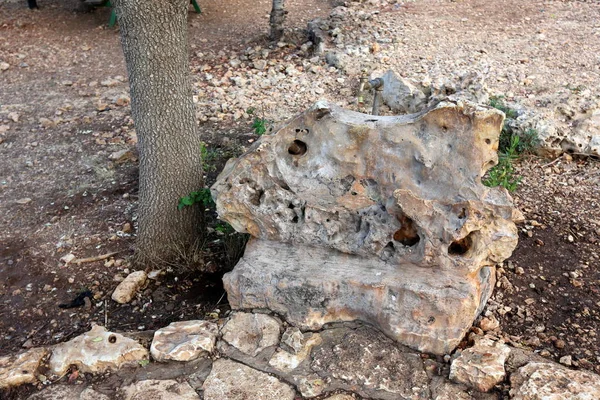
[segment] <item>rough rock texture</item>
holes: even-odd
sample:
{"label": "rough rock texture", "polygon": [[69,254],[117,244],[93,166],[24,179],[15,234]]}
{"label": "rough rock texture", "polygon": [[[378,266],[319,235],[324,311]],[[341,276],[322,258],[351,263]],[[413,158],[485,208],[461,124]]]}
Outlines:
{"label": "rough rock texture", "polygon": [[534,362],[526,365],[511,375],[511,400],[591,400],[600,399],[600,376],[586,371],[576,371],[570,370],[553,363],[542,363]]}
{"label": "rough rock texture", "polygon": [[223,340],[240,351],[251,356],[255,356],[268,347],[276,346],[279,342],[280,328],[280,323],[274,318],[268,315],[263,314],[243,313],[235,313],[222,329],[222,336]]}
{"label": "rough rock texture", "polygon": [[199,396],[189,384],[185,382],[181,383],[175,380],[143,380],[135,383],[123,388],[123,400],[170,400],[174,399],[183,400],[200,400]]}
{"label": "rough rock texture", "polygon": [[0,357],[0,389],[21,385],[27,383],[33,383],[37,381],[36,375],[36,371],[43,357],[47,354],[47,350],[43,348],[34,348],[25,352],[11,356]]}
{"label": "rough rock texture", "polygon": [[391,337],[420,350],[441,354],[451,351],[458,343],[485,303],[493,286],[492,266],[508,257],[516,245],[517,231],[513,221],[519,218],[505,189],[483,187],[481,177],[497,160],[498,137],[503,118],[500,112],[467,104],[442,103],[427,113],[397,117],[377,117],[344,110],[324,102],[319,102],[283,127],[274,135],[263,136],[252,149],[238,159],[229,162],[212,189],[220,216],[237,230],[261,239],[250,242],[242,261],[223,279],[232,308],[269,308],[284,315],[291,323],[316,330],[326,322],[361,319],[379,326]]}
{"label": "rough rock texture", "polygon": [[71,365],[75,365],[81,372],[95,373],[110,370],[115,370],[128,363],[134,363],[148,358],[148,351],[135,341],[117,333],[108,332],[104,327],[97,325],[84,334],[64,343],[57,345],[53,350],[49,363],[50,368],[55,375],[63,375]]}
{"label": "rough rock texture", "polygon": [[208,321],[195,320],[193,321],[187,321],[175,322],[166,327],[156,331],[150,349],[151,355],[155,360],[160,361],[174,360],[175,361],[189,361],[197,358],[204,354],[213,352],[218,332],[218,328],[216,324]]}
{"label": "rough rock texture", "polygon": [[474,388],[480,391],[485,392],[493,388],[495,385],[504,380],[506,373],[504,365],[507,358],[510,354],[510,350],[508,346],[499,342],[494,342],[487,338],[482,338],[476,342],[474,346],[464,350],[457,358],[453,360],[450,371],[450,379]]}
{"label": "rough rock texture", "polygon": [[204,383],[204,400],[246,400],[250,399],[273,400],[293,400],[295,397],[295,391],[288,385],[267,374],[233,361],[224,359],[220,359],[214,362],[212,371]]}
{"label": "rough rock texture", "polygon": [[269,362],[271,366],[280,371],[291,372],[299,366],[310,354],[313,347],[322,343],[322,339],[319,333],[308,333],[305,339],[303,337],[301,347],[290,352],[280,348],[278,349]]}
{"label": "rough rock texture", "polygon": [[116,288],[112,295],[112,299],[117,302],[123,304],[130,302],[133,298],[139,289],[146,283],[147,277],[146,273],[143,271],[135,271],[127,276]]}
{"label": "rough rock texture", "polygon": [[110,397],[96,391],[89,387],[85,387],[81,385],[53,385],[39,392],[33,394],[26,400],[110,400]]}

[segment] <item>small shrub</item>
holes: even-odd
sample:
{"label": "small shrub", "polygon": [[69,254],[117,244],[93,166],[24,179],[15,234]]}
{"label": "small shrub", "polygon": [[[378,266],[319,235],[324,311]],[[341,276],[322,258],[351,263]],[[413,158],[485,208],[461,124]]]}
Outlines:
{"label": "small shrub", "polygon": [[491,187],[502,186],[511,192],[515,191],[522,178],[517,176],[513,165],[513,161],[518,158],[518,154],[517,150],[520,142],[519,137],[515,135],[516,136],[512,136],[509,148],[504,152],[499,152],[499,159],[498,164],[489,170],[486,178],[482,181],[484,185]]}
{"label": "small shrub", "polygon": [[215,205],[211,195],[210,189],[204,188],[197,191],[192,192],[188,195],[180,198],[178,205],[178,209],[180,210],[187,206],[191,206],[198,203],[203,205],[205,208],[214,207]]}
{"label": "small shrub", "polygon": [[268,122],[266,119],[262,118],[255,117],[252,127],[256,135],[260,136],[266,133],[267,131],[267,126]]}

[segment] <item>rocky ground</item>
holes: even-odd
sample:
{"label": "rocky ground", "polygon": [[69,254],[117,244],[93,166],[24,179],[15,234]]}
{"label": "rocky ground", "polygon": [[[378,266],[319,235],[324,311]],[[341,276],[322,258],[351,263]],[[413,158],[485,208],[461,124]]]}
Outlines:
{"label": "rocky ground", "polygon": [[[498,271],[498,287],[485,314],[501,323],[497,335],[515,348],[526,348],[569,366],[600,372],[599,315],[600,168],[589,135],[597,131],[598,90],[600,85],[600,4],[592,1],[449,1],[441,0],[348,2],[342,9],[326,1],[289,1],[288,36],[273,46],[266,41],[269,1],[238,1],[223,10],[214,2],[201,3],[204,13],[196,16],[190,7],[190,50],[198,120],[215,160],[208,179],[216,174],[225,157],[236,154],[256,138],[250,127],[255,115],[276,123],[290,117],[322,97],[349,108],[366,112],[368,105],[357,104],[356,87],[362,69],[377,75],[390,68],[419,87],[449,92],[480,85],[476,100],[499,96],[522,113],[523,122],[539,129],[551,150],[552,158],[532,156],[520,161],[517,171],[524,177],[513,197],[525,216],[520,243],[513,256]],[[88,330],[93,321],[118,331],[155,330],[177,320],[220,317],[228,310],[217,271],[230,261],[219,237],[207,249],[204,275],[167,271],[148,285],[131,304],[119,305],[109,298],[115,286],[130,272],[128,260],[135,235],[136,184],[135,131],[130,115],[126,74],[117,31],[106,28],[109,10],[103,8],[91,13],[74,12],[71,1],[39,1],[41,11],[29,12],[23,2],[0,2],[0,277],[0,356],[28,348],[64,342]],[[93,298],[83,308],[57,308],[87,289]],[[322,17],[311,39],[304,30],[309,19]],[[76,261],[115,252],[119,253],[99,261]],[[564,137],[576,131],[581,139],[564,142]],[[572,154],[555,159],[562,148]],[[465,83],[468,76],[478,79]]]}

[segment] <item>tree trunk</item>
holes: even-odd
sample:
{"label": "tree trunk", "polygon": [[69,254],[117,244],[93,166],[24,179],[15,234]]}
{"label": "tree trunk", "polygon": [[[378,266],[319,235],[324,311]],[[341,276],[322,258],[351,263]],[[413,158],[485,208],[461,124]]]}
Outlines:
{"label": "tree trunk", "polygon": [[202,211],[200,206],[187,207],[180,211],[177,207],[180,198],[202,187],[202,167],[200,157],[201,138],[197,130],[189,70],[187,17],[189,0],[116,0],[115,4],[130,84],[132,113],[138,138],[140,158],[139,175],[139,190],[138,233],[136,254],[138,261],[162,263],[173,260],[175,256],[195,245],[199,237],[202,221]]}
{"label": "tree trunk", "polygon": [[271,40],[275,41],[280,39],[283,35],[284,31],[284,26],[285,18],[287,13],[284,8],[285,0],[273,0],[272,4],[272,8],[270,16],[270,36]]}

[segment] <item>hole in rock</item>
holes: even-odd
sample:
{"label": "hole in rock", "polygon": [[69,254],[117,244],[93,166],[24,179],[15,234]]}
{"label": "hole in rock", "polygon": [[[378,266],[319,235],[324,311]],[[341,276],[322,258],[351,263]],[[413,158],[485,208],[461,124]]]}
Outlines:
{"label": "hole in rock", "polygon": [[458,216],[459,219],[463,219],[466,218],[466,209],[464,208],[463,207],[459,215]]}
{"label": "hole in rock", "polygon": [[315,118],[316,120],[320,120],[330,113],[330,110],[326,109],[318,109],[315,113]]}
{"label": "hole in rock", "polygon": [[108,338],[108,342],[111,343],[116,343],[117,339],[115,335],[110,335]]}
{"label": "hole in rock", "polygon": [[413,246],[417,244],[420,240],[414,221],[403,214],[396,217],[402,226],[393,234],[393,239],[398,242],[405,246]]}
{"label": "hole in rock", "polygon": [[469,251],[473,244],[473,238],[472,240],[473,231],[465,237],[461,239],[455,241],[451,243],[448,249],[448,253],[451,255],[463,255]]}
{"label": "hole in rock", "polygon": [[259,206],[261,202],[264,195],[264,191],[260,189],[258,190],[255,191],[255,192],[249,200],[254,206]]}
{"label": "hole in rock", "polygon": [[489,145],[490,143],[491,145],[491,140],[488,138],[486,138],[485,141],[485,143]]}
{"label": "hole in rock", "polygon": [[441,128],[445,133],[448,129],[449,128],[445,125],[442,125]]}
{"label": "hole in rock", "polygon": [[307,144],[299,140],[294,140],[293,142],[288,149],[288,153],[293,155],[300,156],[304,155],[307,151]]}
{"label": "hole in rock", "polygon": [[298,223],[299,219],[299,218],[296,214],[292,219],[292,221],[290,222],[294,223]]}

